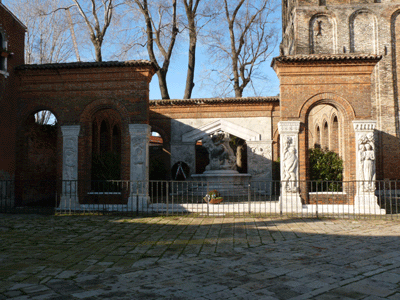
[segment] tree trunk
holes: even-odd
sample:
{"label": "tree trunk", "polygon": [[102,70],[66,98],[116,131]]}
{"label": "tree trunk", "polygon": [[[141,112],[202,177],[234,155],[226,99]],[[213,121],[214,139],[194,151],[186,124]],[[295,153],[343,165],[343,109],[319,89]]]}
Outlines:
{"label": "tree trunk", "polygon": [[102,62],[102,59],[101,46],[97,44],[95,46],[95,50],[96,62]]}
{"label": "tree trunk", "polygon": [[195,60],[197,40],[197,34],[196,25],[194,19],[195,17],[193,12],[187,10],[187,15],[189,26],[189,34],[190,40],[189,44],[188,65],[188,69],[187,74],[185,91],[184,95],[184,99],[190,99],[191,97],[192,91],[194,87],[194,78],[195,64]]}
{"label": "tree trunk", "polygon": [[162,99],[166,100],[171,98],[170,97],[168,91],[166,77],[165,71],[163,69],[159,69],[157,72],[158,79],[159,83],[160,90]]}

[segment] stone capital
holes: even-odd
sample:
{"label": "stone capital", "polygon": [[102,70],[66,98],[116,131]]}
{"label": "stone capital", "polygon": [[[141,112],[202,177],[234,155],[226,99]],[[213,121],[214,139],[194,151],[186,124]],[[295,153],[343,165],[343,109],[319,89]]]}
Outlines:
{"label": "stone capital", "polygon": [[280,121],[278,124],[278,129],[280,134],[298,134],[300,130],[300,121]]}
{"label": "stone capital", "polygon": [[61,126],[61,130],[63,137],[71,137],[78,136],[80,131],[80,125],[63,125],[65,126]]}
{"label": "stone capital", "polygon": [[151,130],[151,126],[147,124],[129,124],[129,133],[131,137],[136,137],[134,136],[141,137],[146,137],[150,135]]}
{"label": "stone capital", "polygon": [[377,121],[373,120],[355,120],[357,121],[353,121],[353,127],[356,133],[362,132],[367,133],[372,132],[375,130]]}

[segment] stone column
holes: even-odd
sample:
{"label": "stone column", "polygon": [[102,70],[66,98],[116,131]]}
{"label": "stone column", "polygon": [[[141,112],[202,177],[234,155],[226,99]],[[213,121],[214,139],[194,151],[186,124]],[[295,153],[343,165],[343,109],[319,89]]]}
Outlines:
{"label": "stone column", "polygon": [[138,209],[141,210],[147,206],[148,200],[149,164],[149,142],[151,127],[146,124],[129,124],[130,142],[130,177],[131,185],[130,196],[128,202],[128,208],[134,210]]}
{"label": "stone column", "polygon": [[280,208],[284,211],[302,212],[302,205],[299,190],[299,149],[298,136],[300,129],[300,121],[282,121],[278,123],[278,128],[280,135],[280,155],[281,161],[280,165],[281,173],[281,185]]}
{"label": "stone column", "polygon": [[272,181],[272,140],[268,141],[246,141],[247,147],[247,168],[248,172],[251,176],[252,181],[260,182],[259,183],[255,183],[257,187],[261,188],[265,193],[270,194],[270,192],[274,187]]}
{"label": "stone column", "polygon": [[80,125],[70,125],[68,126],[61,126],[61,128],[63,139],[63,153],[62,176],[62,192],[60,206],[61,209],[79,209],[78,190],[78,138],[80,130]]}
{"label": "stone column", "polygon": [[381,215],[382,211],[377,203],[377,198],[375,195],[376,166],[375,145],[375,137],[374,132],[376,125],[376,121],[370,120],[364,120],[360,121],[353,121],[353,125],[355,133],[356,149],[356,173],[357,189],[354,204],[355,211],[359,213],[375,214],[377,213]]}

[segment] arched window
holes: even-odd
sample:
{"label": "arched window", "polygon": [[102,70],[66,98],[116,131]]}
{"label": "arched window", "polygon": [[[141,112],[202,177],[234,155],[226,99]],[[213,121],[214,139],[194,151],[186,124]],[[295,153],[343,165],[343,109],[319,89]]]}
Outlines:
{"label": "arched window", "polygon": [[317,126],[316,131],[315,140],[314,147],[317,148],[321,148],[321,134],[319,126]]}
{"label": "arched window", "polygon": [[328,124],[325,120],[323,130],[323,141],[322,146],[325,150],[325,148],[329,148],[329,135]]}
{"label": "arched window", "polygon": [[1,32],[1,28],[0,30],[0,67],[0,71],[4,71],[4,73],[7,69],[7,59],[4,53],[6,53],[7,44],[5,38],[4,34]]}
{"label": "arched window", "polygon": [[339,153],[339,129],[338,120],[337,116],[334,116],[332,124],[331,133],[330,150],[336,153]]}
{"label": "arched window", "polygon": [[108,149],[108,134],[107,125],[104,119],[101,123],[100,130],[100,153],[106,153]]}

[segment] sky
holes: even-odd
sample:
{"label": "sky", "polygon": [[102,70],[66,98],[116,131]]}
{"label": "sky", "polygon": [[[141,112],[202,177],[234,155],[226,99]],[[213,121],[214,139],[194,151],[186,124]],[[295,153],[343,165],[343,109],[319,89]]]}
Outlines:
{"label": "sky", "polygon": [[[172,99],[183,99],[186,81],[187,65],[187,44],[184,40],[179,47],[175,47],[167,77],[167,81],[170,97]],[[264,62],[260,72],[267,76],[268,80],[258,83],[258,89],[261,90],[260,96],[275,96],[279,94],[279,81],[274,71],[270,66],[272,58],[279,55],[279,43],[281,39],[281,6],[275,13],[277,18],[279,34],[278,41],[273,53],[266,62]],[[195,82],[195,86],[192,93],[192,98],[208,98],[215,97],[211,87],[203,84],[201,79],[205,70],[211,66],[208,63],[208,54],[205,48],[198,44],[196,55]],[[161,99],[161,96],[158,84],[158,76],[155,74],[150,84],[150,99]],[[114,45],[109,46],[110,42],[107,46],[102,48],[103,56],[104,60],[113,60],[111,51],[115,51]],[[94,62],[93,49],[90,49],[91,45],[80,49],[81,56],[92,57]],[[251,88],[247,87],[244,91],[243,96],[255,96]],[[10,7],[13,0],[2,0],[3,4]],[[135,59],[148,59],[147,53],[143,50],[143,57],[135,57]],[[83,50],[91,53],[85,53],[82,55]],[[233,91],[230,96],[234,96]]]}

